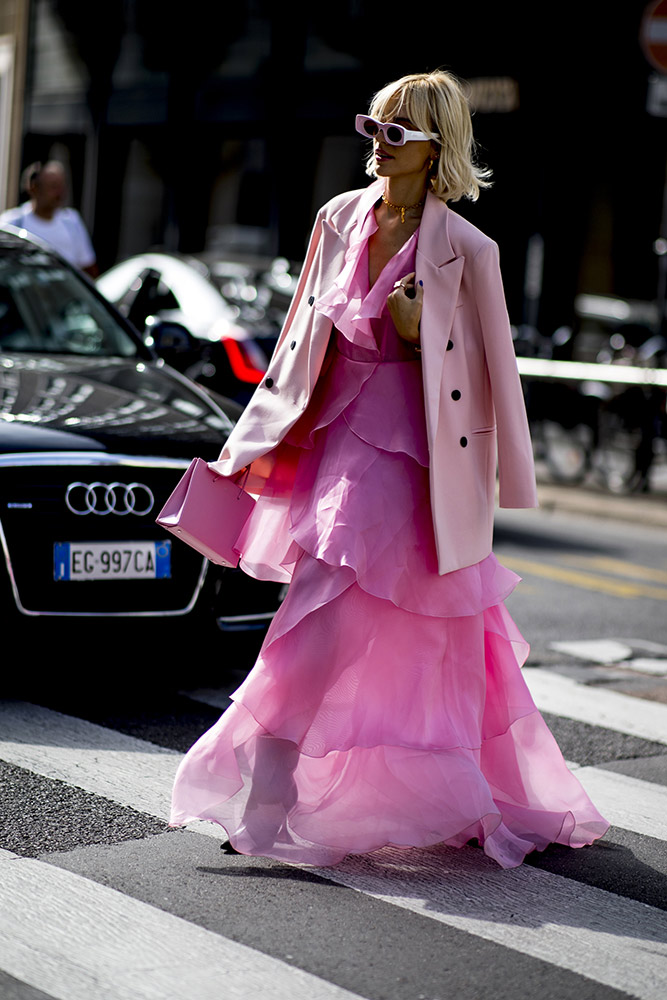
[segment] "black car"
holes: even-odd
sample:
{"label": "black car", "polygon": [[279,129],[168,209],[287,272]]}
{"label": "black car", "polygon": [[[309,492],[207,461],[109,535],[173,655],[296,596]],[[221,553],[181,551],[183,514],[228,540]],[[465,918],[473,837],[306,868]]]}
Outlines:
{"label": "black car", "polygon": [[[197,385],[159,360],[131,325],[104,300],[92,283],[43,246],[9,230],[0,230],[0,544],[4,558],[0,571],[0,596],[6,636],[23,625],[34,639],[56,626],[65,627],[70,649],[86,622],[100,638],[98,653],[128,633],[142,636],[140,653],[131,642],[123,646],[123,655],[155,666],[155,650],[178,631],[196,643],[209,630],[224,642],[219,631],[263,629],[279,605],[279,585],[254,581],[238,571],[214,566],[155,524],[157,514],[192,458],[215,459],[242,407]],[[86,656],[94,663],[96,652],[86,645]]]}

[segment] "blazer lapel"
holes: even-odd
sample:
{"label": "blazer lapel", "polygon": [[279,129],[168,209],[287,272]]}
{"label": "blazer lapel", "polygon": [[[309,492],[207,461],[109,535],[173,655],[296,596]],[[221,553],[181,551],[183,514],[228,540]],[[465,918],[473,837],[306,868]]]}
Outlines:
{"label": "blazer lapel", "polygon": [[340,273],[344,264],[344,257],[349,241],[340,233],[325,219],[322,224],[322,252],[320,262],[319,274],[316,281],[316,296],[329,289]]}
{"label": "blazer lapel", "polygon": [[371,206],[379,199],[384,189],[384,182],[378,179],[360,191],[357,197],[348,200],[336,211],[331,215],[331,224],[346,242],[349,242],[349,236],[357,221],[362,222]]}
{"label": "blazer lapel", "polygon": [[456,256],[449,237],[448,228],[450,209],[432,193],[428,191],[418,238],[416,260],[416,280],[424,283],[424,299],[421,326],[423,377],[425,404],[430,443],[434,443],[438,422],[439,404],[442,381],[442,370],[445,363],[448,340],[453,324],[463,270],[464,257]]}
{"label": "blazer lapel", "polygon": [[382,182],[376,181],[360,192],[356,197],[348,199],[337,211],[333,212],[330,219],[324,219],[322,225],[322,247],[317,284],[318,295],[328,290],[339,277],[345,264],[345,255],[350,244],[350,239],[357,223],[361,223],[371,207],[379,197],[383,187]]}

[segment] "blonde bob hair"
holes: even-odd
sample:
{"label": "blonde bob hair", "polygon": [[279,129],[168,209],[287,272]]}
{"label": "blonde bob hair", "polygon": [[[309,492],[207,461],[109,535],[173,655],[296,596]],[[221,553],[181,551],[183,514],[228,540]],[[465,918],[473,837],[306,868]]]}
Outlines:
{"label": "blonde bob hair", "polygon": [[[437,152],[437,159],[433,160],[429,178],[431,191],[443,201],[456,201],[462,198],[477,200],[481,188],[491,187],[491,171],[474,163],[475,147],[469,106],[461,82],[448,71],[437,70],[430,73],[411,74],[387,85],[374,95],[369,111],[370,115],[382,121],[400,117],[408,119],[416,129],[429,135]],[[366,166],[366,174],[376,177],[374,155],[370,153]]]}

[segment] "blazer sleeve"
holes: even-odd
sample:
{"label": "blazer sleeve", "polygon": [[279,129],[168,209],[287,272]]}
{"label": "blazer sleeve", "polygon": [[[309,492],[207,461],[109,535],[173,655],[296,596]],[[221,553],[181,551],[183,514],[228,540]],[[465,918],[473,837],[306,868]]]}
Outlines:
{"label": "blazer sleeve", "polygon": [[475,299],[481,328],[497,427],[499,490],[500,507],[519,508],[538,507],[533,452],[520,377],[517,365],[501,275],[497,244],[488,240],[472,259]]}

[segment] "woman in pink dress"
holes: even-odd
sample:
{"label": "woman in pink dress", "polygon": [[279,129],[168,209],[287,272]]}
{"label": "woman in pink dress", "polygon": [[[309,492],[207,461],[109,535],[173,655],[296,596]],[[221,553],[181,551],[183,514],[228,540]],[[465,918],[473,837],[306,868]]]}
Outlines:
{"label": "woman in pink dress", "polygon": [[381,89],[356,128],[374,142],[367,170],[376,179],[368,188],[340,195],[319,211],[300,281],[268,373],[212,467],[227,476],[249,469],[248,488],[259,497],[238,543],[243,570],[258,578],[290,582],[288,594],[267,635],[257,662],[222,717],[190,750],[179,767],[173,794],[172,826],[203,819],[219,823],[235,851],[306,864],[333,865],[349,854],[397,846],[463,845],[474,838],[503,868],[519,865],[527,853],[556,842],[576,847],[591,843],[609,827],[567,767],[520,674],[529,648],[502,603],[519,581],[490,552],[497,467],[501,506],[536,506],[532,451],[494,243],[446,205],[464,196],[474,200],[490,180],[474,162],[470,113],[460,85],[448,72],[406,77]]}

